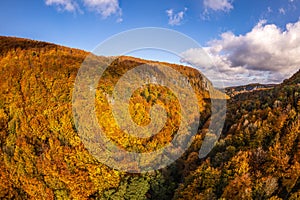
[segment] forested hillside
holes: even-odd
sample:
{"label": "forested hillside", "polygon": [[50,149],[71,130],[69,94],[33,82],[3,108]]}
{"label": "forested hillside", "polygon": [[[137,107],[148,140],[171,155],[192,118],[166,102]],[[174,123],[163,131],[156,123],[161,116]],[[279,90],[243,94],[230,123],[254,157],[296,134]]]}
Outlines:
{"label": "forested hillside", "polygon": [[180,185],[175,194],[174,199],[278,199],[300,199],[300,117],[299,113],[300,107],[300,73],[298,72],[289,79],[271,89],[248,92],[236,95],[228,101],[226,121],[221,139],[217,143],[214,149],[207,158],[202,160],[200,165],[197,168],[184,178],[184,182]]}
{"label": "forested hillside", "polygon": [[[0,155],[0,198],[9,199],[137,199],[170,199],[181,178],[181,168],[178,172],[178,163],[168,169],[142,174],[127,174],[112,169],[100,163],[86,150],[77,133],[72,113],[72,92],[77,72],[88,53],[80,50],[63,47],[47,43],[16,38],[0,37],[0,49],[1,53],[0,68],[1,93],[0,98],[0,138],[1,144]],[[108,130],[108,135],[114,142],[127,150],[141,152],[154,150],[161,147],[172,139],[178,128],[177,121],[181,119],[178,113],[178,102],[170,90],[162,87],[158,88],[151,83],[134,93],[132,99],[132,106],[141,105],[137,107],[132,107],[133,118],[137,124],[147,123],[149,107],[155,103],[164,104],[168,115],[168,123],[158,135],[150,138],[136,140],[118,129],[114,125],[108,101],[102,92],[111,93],[113,85],[127,71],[139,65],[149,63],[149,61],[128,57],[115,58],[99,83],[96,95],[96,103],[99,125]],[[208,119],[210,102],[206,100],[209,96],[207,89],[212,86],[206,81],[202,81],[202,75],[196,70],[181,66],[164,63],[186,75],[195,91],[202,117],[202,125]],[[98,57],[102,62],[109,62],[112,58]],[[150,68],[155,69],[156,62],[151,62]]]}
{"label": "forested hillside", "polygon": [[[113,58],[95,57],[102,62],[110,64],[98,85],[95,99],[99,125],[107,131],[107,136],[119,146],[129,151],[146,152],[161,148],[171,141],[176,133],[180,119],[178,100],[171,91],[164,87],[156,87],[153,83],[140,88],[132,95],[129,109],[134,121],[140,125],[149,123],[149,108],[155,104],[162,105],[167,112],[167,123],[158,135],[148,138],[136,139],[119,129],[115,124],[106,94],[111,94],[115,84],[126,72],[140,65],[146,65],[154,71],[158,71],[156,65],[162,64],[175,69],[186,76],[196,95],[201,116],[198,131],[191,146],[186,153],[174,163],[166,168],[146,173],[134,174],[117,171],[101,163],[89,153],[79,137],[72,113],[72,96],[75,79],[78,71],[88,53],[83,51],[41,42],[9,37],[0,37],[0,192],[0,199],[176,199],[300,199],[300,140],[299,119],[300,101],[299,72],[289,79],[271,89],[250,92],[236,95],[227,102],[227,116],[222,135],[209,155],[200,160],[197,155],[210,123],[211,106],[210,94],[216,98],[222,96],[201,73],[194,69],[178,65],[149,61],[125,56]],[[196,116],[188,115],[191,119]]]}

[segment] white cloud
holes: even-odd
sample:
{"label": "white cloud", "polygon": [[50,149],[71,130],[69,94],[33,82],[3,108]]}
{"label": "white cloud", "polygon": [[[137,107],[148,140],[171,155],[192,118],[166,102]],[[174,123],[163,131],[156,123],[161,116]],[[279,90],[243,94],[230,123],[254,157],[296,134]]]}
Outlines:
{"label": "white cloud", "polygon": [[273,12],[272,11],[271,7],[267,7],[267,12],[269,13]]}
{"label": "white cloud", "polygon": [[[119,1],[117,0],[83,0],[84,4],[87,8],[100,14],[105,18],[114,14],[116,14],[120,16],[122,15],[122,12],[119,6]],[[119,19],[118,21],[120,21]]]}
{"label": "white cloud", "polygon": [[[117,0],[80,0],[84,3],[83,4],[88,10],[93,11],[99,14],[104,18],[106,18],[114,14],[118,15],[119,17],[116,22],[121,22],[122,20],[121,15],[122,17],[122,11],[120,7],[119,6],[119,1]],[[45,0],[46,5],[51,6],[56,6],[59,11],[65,11],[74,12],[79,11],[81,12],[79,5],[78,0]]]}
{"label": "white cloud", "polygon": [[266,21],[262,20],[249,32],[243,35],[236,35],[231,32],[226,32],[222,34],[220,39],[210,41],[204,49],[210,56],[218,70],[210,66],[203,67],[203,62],[198,58],[202,55],[197,55],[194,50],[190,50],[182,54],[185,58],[181,61],[200,67],[208,77],[214,80],[216,73],[221,73],[224,79],[225,85],[235,85],[244,84],[252,82],[259,82],[264,83],[275,82],[279,83],[285,78],[290,76],[300,68],[300,21],[287,24],[285,30],[282,30],[274,24],[267,24]]}
{"label": "white cloud", "polygon": [[80,9],[79,8],[78,4],[73,0],[45,0],[46,5],[51,6],[53,5],[56,6],[59,11],[64,11],[75,12]]}
{"label": "white cloud", "polygon": [[184,10],[177,13],[174,13],[174,10],[172,9],[167,10],[166,12],[169,18],[168,24],[173,26],[176,25],[180,25],[182,21],[187,10],[187,8],[184,8]]}
{"label": "white cloud", "polygon": [[281,14],[285,15],[286,13],[285,9],[283,8],[279,8],[279,10],[278,10],[280,14]]}
{"label": "white cloud", "polygon": [[231,1],[227,0],[204,0],[203,3],[205,8],[207,9],[211,9],[215,11],[228,11],[234,8],[233,7],[233,6]]}

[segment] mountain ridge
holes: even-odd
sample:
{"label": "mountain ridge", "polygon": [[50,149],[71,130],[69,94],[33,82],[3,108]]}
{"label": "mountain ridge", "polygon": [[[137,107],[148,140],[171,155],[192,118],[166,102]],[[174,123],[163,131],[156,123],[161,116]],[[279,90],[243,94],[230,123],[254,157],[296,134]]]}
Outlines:
{"label": "mountain ridge", "polygon": [[227,87],[225,88],[225,92],[228,96],[233,97],[236,95],[243,93],[256,91],[258,90],[262,90],[274,88],[277,84],[264,84],[256,83],[252,83],[250,84],[237,86],[233,86]]}

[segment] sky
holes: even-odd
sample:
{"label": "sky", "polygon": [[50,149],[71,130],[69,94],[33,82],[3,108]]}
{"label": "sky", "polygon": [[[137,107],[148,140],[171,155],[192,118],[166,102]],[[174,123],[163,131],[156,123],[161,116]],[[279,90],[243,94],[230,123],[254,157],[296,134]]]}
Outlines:
{"label": "sky", "polygon": [[20,37],[50,42],[66,46],[92,51],[100,43],[118,33],[136,28],[151,27],[157,27],[170,29],[178,31],[193,39],[200,44],[214,63],[204,65],[200,57],[202,51],[196,48],[188,49],[178,57],[166,53],[149,51],[132,53],[131,55],[151,59],[185,64],[198,67],[215,85],[223,85],[228,86],[252,83],[278,83],[294,74],[300,67],[300,0],[164,0],[37,0],[33,1],[13,0],[1,0],[0,5],[0,35]]}

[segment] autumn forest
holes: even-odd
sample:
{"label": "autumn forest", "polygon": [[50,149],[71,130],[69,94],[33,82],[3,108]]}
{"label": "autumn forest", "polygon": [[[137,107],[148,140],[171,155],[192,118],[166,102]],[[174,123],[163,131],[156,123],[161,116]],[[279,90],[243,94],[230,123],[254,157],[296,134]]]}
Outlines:
{"label": "autumn forest", "polygon": [[[113,117],[109,98],[117,81],[128,71],[140,65],[145,65],[155,73],[165,76],[169,76],[157,67],[162,64],[175,70],[186,77],[194,91],[201,118],[197,122],[196,132],[188,149],[174,162],[168,166],[160,169],[141,173],[128,173],[110,167],[99,161],[86,147],[78,133],[78,127],[73,116],[72,94],[78,70],[89,53],[85,51],[37,41],[10,37],[0,37],[0,199],[78,199],[144,200],[149,199],[158,200],[179,199],[184,200],[193,199],[222,200],[247,199],[296,200],[300,198],[300,70],[288,79],[284,80],[281,84],[260,86],[260,89],[230,88],[225,91],[227,95],[212,86],[209,80],[197,70],[186,66],[151,61],[125,56],[110,58],[111,57],[93,56],[98,62],[110,64],[96,88],[95,97],[96,116],[100,127],[107,132],[107,137],[122,149],[133,152],[150,152],[164,147],[177,135],[181,118],[179,100],[167,87],[158,87],[154,84],[146,84],[131,95],[129,111],[134,122],[139,125],[144,125],[150,122],[149,112],[152,106],[159,104],[166,110],[166,123],[158,134],[145,138],[133,137],[119,128]],[[214,148],[203,158],[199,159],[199,152],[205,136],[213,141],[216,136],[209,132],[212,112],[212,98],[226,100],[226,117],[221,136],[214,143]],[[193,108],[186,102],[188,113],[187,118],[194,123]],[[185,96],[184,90],[178,84],[178,91]],[[123,159],[120,163],[136,165]],[[149,165],[155,161],[148,158]],[[185,137],[185,128],[180,137]],[[83,120],[89,120],[88,114]]]}

